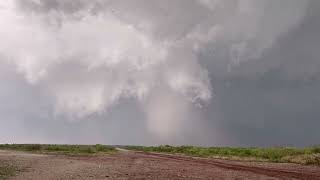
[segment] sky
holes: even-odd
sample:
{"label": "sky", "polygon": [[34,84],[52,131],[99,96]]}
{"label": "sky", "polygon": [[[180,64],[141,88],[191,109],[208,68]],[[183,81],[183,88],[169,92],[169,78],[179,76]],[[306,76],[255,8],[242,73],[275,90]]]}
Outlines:
{"label": "sky", "polygon": [[150,145],[168,144],[176,145],[223,146],[306,146],[320,144],[320,94],[320,0],[283,0],[279,1],[261,0],[148,0],[1,0],[0,7],[0,143],[119,144]]}

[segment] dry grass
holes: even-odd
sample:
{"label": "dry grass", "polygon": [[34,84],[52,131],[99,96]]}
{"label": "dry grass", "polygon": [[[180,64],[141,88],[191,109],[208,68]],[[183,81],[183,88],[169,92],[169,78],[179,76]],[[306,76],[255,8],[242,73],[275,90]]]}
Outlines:
{"label": "dry grass", "polygon": [[11,176],[13,176],[17,173],[18,169],[17,167],[6,162],[0,161],[0,180],[2,180],[6,179]]}

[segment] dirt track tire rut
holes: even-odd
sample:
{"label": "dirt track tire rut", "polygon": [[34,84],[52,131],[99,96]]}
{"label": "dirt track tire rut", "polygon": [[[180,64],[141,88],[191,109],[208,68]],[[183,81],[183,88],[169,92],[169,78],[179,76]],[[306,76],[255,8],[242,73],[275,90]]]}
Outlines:
{"label": "dirt track tire rut", "polygon": [[247,166],[229,163],[223,163],[218,161],[212,160],[208,160],[189,157],[172,155],[159,153],[141,152],[134,152],[139,154],[146,155],[159,158],[163,158],[173,160],[182,161],[186,161],[201,164],[216,166],[217,167],[231,170],[240,171],[252,172],[252,173],[264,175],[272,177],[283,178],[287,179],[288,178],[300,179],[305,180],[311,180],[315,179],[315,180],[319,179],[320,180],[320,175],[304,172],[291,171],[278,169],[257,167]]}

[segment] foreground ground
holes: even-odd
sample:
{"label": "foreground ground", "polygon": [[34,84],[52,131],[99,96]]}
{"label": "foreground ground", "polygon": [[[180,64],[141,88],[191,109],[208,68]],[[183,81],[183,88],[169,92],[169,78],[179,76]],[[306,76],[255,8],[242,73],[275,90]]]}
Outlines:
{"label": "foreground ground", "polygon": [[55,155],[35,154],[13,151],[0,150],[0,166],[4,164],[13,168],[11,176],[5,178],[14,179],[100,179],[320,179],[320,168],[312,166],[303,166],[299,165],[278,163],[279,164],[269,163],[260,163],[219,160],[214,160],[198,159],[186,157],[152,153],[146,153],[130,151],[121,151],[117,153],[106,155],[79,155],[75,156],[67,155]]}

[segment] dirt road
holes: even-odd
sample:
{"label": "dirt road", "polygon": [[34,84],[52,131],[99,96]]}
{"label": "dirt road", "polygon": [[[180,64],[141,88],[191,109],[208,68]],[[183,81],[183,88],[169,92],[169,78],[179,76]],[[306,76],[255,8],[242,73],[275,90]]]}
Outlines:
{"label": "dirt road", "polygon": [[46,155],[32,154],[10,151],[0,151],[0,163],[4,162],[13,164],[18,167],[19,171],[16,176],[11,177],[10,179],[22,180],[33,179],[213,179],[294,179],[320,179],[320,167],[303,166],[291,164],[260,163],[217,160],[198,159],[186,157],[152,153],[147,153],[127,151],[122,151],[118,153],[110,155],[77,156],[55,155]]}

